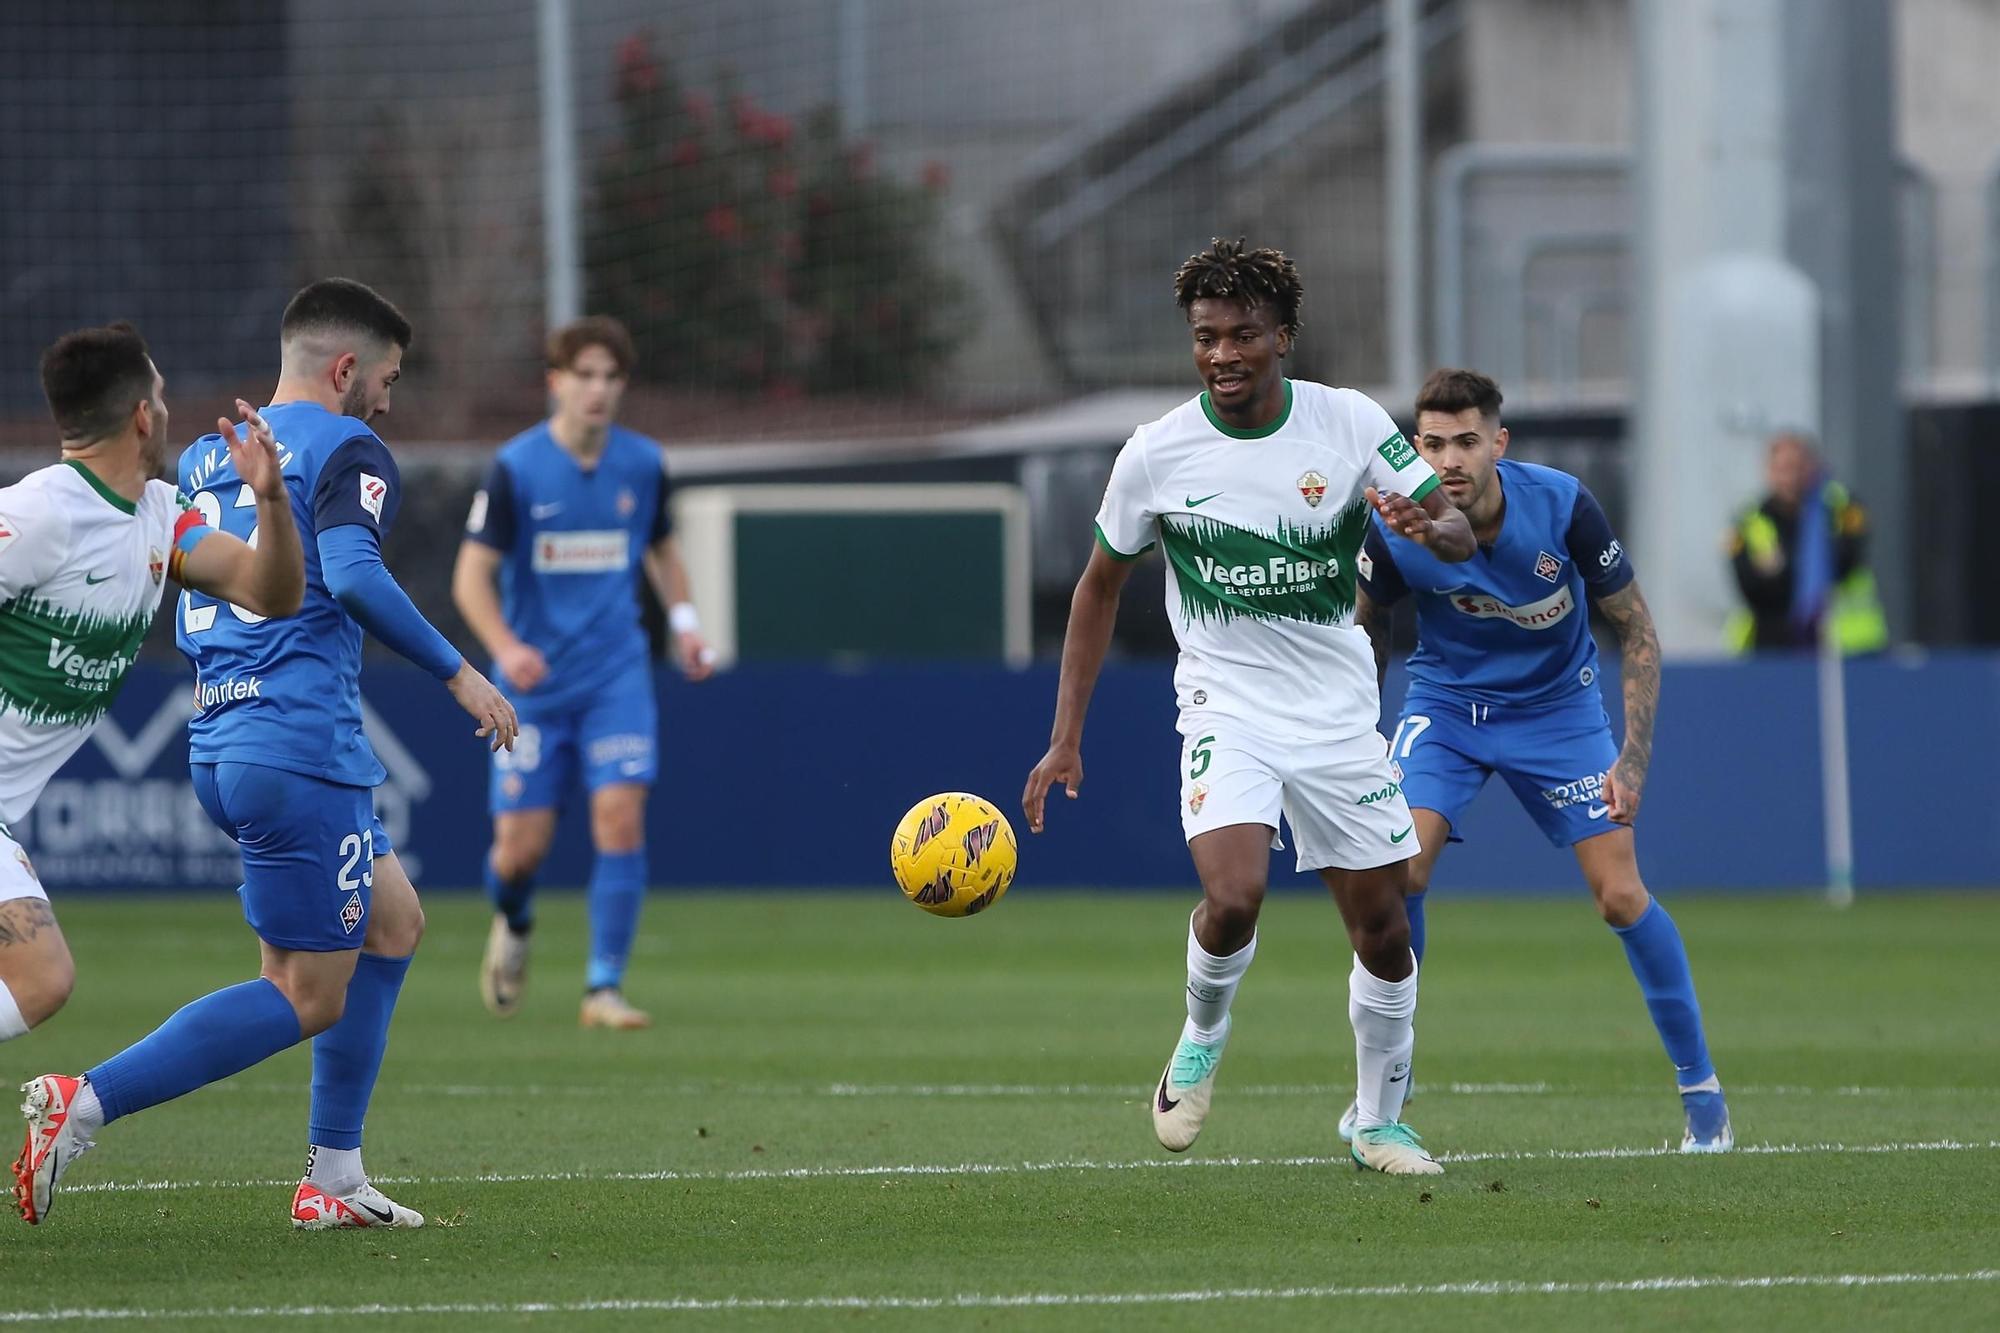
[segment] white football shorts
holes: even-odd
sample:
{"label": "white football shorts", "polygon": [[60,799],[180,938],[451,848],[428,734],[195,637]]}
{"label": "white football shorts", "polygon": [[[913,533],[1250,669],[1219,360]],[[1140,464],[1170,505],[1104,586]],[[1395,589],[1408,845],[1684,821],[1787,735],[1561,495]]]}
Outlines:
{"label": "white football shorts", "polygon": [[1180,777],[1180,814],[1186,838],[1235,824],[1258,823],[1273,828],[1273,848],[1284,847],[1277,834],[1281,815],[1291,829],[1299,872],[1328,868],[1363,870],[1403,861],[1417,854],[1419,843],[1383,738],[1373,730],[1341,741],[1276,741],[1234,721],[1218,717],[1184,716]]}

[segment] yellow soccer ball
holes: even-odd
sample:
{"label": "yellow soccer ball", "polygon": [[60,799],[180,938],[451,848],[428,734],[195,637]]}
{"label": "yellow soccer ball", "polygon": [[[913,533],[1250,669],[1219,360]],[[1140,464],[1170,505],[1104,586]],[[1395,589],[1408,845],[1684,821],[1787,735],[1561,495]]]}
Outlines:
{"label": "yellow soccer ball", "polygon": [[1016,871],[1018,850],[1012,827],[996,806],[978,796],[952,791],[930,797],[916,804],[901,820],[892,839],[891,859],[894,876],[908,899],[929,913],[949,917],[969,916],[988,908],[1005,893]]}

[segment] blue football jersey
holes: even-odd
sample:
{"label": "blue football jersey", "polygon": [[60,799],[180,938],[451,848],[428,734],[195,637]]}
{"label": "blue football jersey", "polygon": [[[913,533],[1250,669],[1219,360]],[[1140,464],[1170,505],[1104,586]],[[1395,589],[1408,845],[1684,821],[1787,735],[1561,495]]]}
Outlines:
{"label": "blue football jersey", "polygon": [[645,550],[672,531],[661,446],[645,436],[613,425],[597,462],[587,469],[554,439],[545,421],[515,437],[501,448],[468,517],[467,536],[502,553],[498,582],[505,618],[516,635],[542,652],[549,669],[545,680],[527,695],[539,704],[582,700],[647,660],[648,647],[640,616],[636,582]]}
{"label": "blue football jersey", "polygon": [[1422,546],[1387,531],[1378,516],[1371,524],[1358,565],[1362,587],[1373,601],[1386,605],[1413,595],[1418,617],[1418,645],[1407,664],[1414,685],[1488,705],[1523,707],[1555,704],[1595,687],[1598,660],[1585,597],[1605,598],[1633,581],[1634,571],[1600,506],[1577,478],[1555,469],[1503,459],[1496,465],[1506,504],[1498,537],[1464,563],[1443,563]]}
{"label": "blue football jersey", "polygon": [[[306,584],[302,608],[294,617],[270,620],[194,592],[182,593],[176,641],[194,665],[196,714],[190,725],[190,762],[241,762],[263,765],[347,785],[376,786],[387,776],[363,733],[359,684],[362,630],[324,585],[316,539],[319,532],[358,522],[386,535],[399,505],[400,475],[385,445],[365,423],[307,402],[292,402],[262,410],[280,446],[281,466],[303,546]],[[179,483],[212,526],[255,542],[255,495],[238,476],[220,435],[210,433],[191,444],[178,462]]]}

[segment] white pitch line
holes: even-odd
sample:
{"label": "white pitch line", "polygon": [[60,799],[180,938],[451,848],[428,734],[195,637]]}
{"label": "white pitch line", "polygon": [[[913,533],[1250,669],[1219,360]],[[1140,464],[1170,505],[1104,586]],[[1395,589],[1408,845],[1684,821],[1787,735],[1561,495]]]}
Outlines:
{"label": "white pitch line", "polygon": [[1795,1289],[1841,1289],[1951,1285],[2000,1281],[2000,1270],[1985,1269],[1951,1273],[1849,1273],[1746,1276],[1666,1276],[1616,1281],[1466,1281],[1445,1283],[1183,1289],[1159,1291],[1086,1292],[963,1293],[947,1297],[865,1296],[675,1298],[513,1303],[493,1302],[128,1309],[87,1307],[0,1311],[0,1324],[35,1324],[98,1320],[253,1320],[342,1316],[510,1316],[640,1312],[699,1313],[916,1310],[923,1311],[1121,1307],[1259,1301],[1342,1300],[1423,1297],[1485,1297],[1640,1294]]}
{"label": "white pitch line", "polygon": [[[398,1084],[392,1091],[408,1095],[487,1099],[570,1096],[661,1097],[783,1097],[855,1099],[1112,1098],[1135,1101],[1150,1096],[1153,1086],[1092,1083],[1016,1084],[988,1083],[779,1085],[683,1082],[640,1084]],[[1545,1082],[1453,1082],[1420,1085],[1420,1092],[1434,1096],[1497,1097],[1555,1097],[1662,1096],[1668,1091],[1663,1084],[1607,1086],[1556,1085]],[[1776,1085],[1730,1085],[1727,1091],[1735,1096],[1857,1097],[2000,1096],[2000,1088]],[[1232,1084],[1227,1090],[1229,1097],[1352,1097],[1351,1084]],[[261,1082],[232,1087],[233,1093],[296,1098],[302,1090],[296,1085]]]}
{"label": "white pitch line", "polygon": [[[423,1176],[377,1176],[376,1184],[452,1185],[587,1182],[750,1182],[848,1178],[1017,1175],[1077,1172],[1320,1167],[1352,1164],[1348,1154],[1269,1157],[1157,1158],[1130,1160],[1065,1159],[1034,1162],[907,1164],[765,1168],[590,1172],[488,1173]],[[1899,1152],[1968,1152],[2000,1150],[2000,1141],[1930,1140],[1886,1143],[1738,1144],[1735,1153],[1749,1155],[1885,1154]],[[1677,1146],[1439,1153],[1439,1162],[1465,1164],[1500,1161],[1576,1161],[1641,1159],[1680,1156]],[[64,1187],[64,1193],[160,1192],[181,1189],[274,1188],[296,1184],[296,1178],[281,1179],[101,1181]]]}

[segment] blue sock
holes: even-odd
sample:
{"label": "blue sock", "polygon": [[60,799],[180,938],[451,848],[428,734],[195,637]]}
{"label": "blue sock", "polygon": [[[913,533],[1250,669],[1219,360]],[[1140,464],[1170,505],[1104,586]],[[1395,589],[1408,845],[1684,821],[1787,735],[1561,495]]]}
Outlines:
{"label": "blue sock", "polygon": [[144,1039],[86,1072],[86,1076],[103,1109],[105,1123],[167,1101],[240,1072],[301,1041],[300,1021],[288,998],[268,979],[261,978],[206,995],[184,1006]]}
{"label": "blue sock", "polygon": [[1672,918],[1658,900],[1652,900],[1640,919],[1628,926],[1613,928],[1623,942],[1632,969],[1662,1041],[1676,1069],[1678,1085],[1686,1088],[1714,1077],[1685,948]]}
{"label": "blue sock", "polygon": [[532,927],[534,919],[533,906],[534,879],[532,875],[524,875],[512,880],[502,879],[488,860],[485,867],[485,886],[487,895],[495,910],[505,917],[510,928],[517,933],[525,933]]}
{"label": "blue sock", "polygon": [[1404,895],[1410,934],[1410,945],[1418,967],[1422,966],[1426,942],[1425,891]]}
{"label": "blue sock", "polygon": [[597,853],[589,888],[591,948],[586,988],[619,987],[636,930],[647,883],[644,848],[626,853]]}
{"label": "blue sock", "polygon": [[379,957],[363,952],[348,987],[342,1019],[314,1040],[308,1141],[315,1146],[339,1149],[357,1149],[361,1146],[363,1122],[384,1055],[392,1013],[412,959]]}

